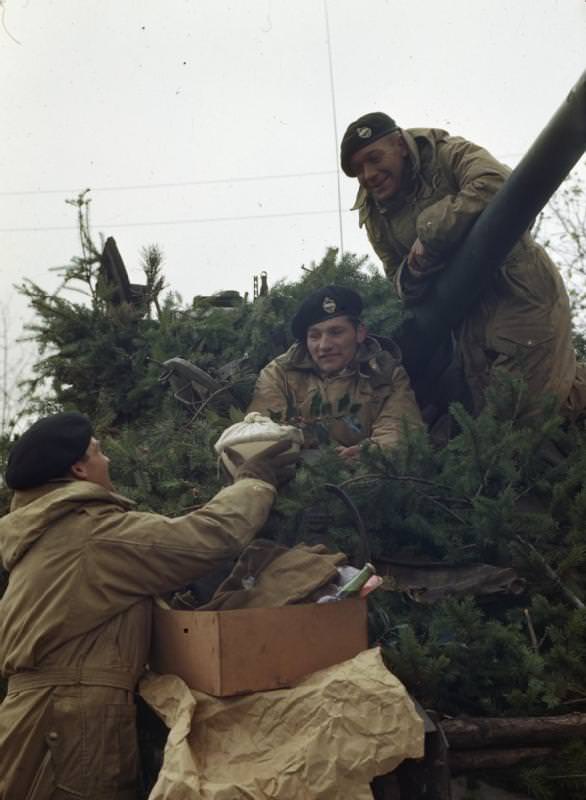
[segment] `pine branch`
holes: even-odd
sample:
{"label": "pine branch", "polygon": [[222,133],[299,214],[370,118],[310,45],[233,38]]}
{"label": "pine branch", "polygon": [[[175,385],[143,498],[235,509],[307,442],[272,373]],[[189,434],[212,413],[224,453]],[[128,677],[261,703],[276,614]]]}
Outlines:
{"label": "pine branch", "polygon": [[[366,473],[366,474],[354,476],[343,481],[339,486],[344,487],[353,483],[366,482],[373,482],[389,480],[400,482],[405,482],[417,484],[421,484],[444,490],[449,492],[451,487],[433,480],[413,475],[396,475],[386,474]],[[460,497],[450,497],[451,499],[471,505],[472,501],[468,498]]]}
{"label": "pine branch", "polygon": [[215,398],[226,391],[230,391],[233,386],[249,382],[250,380],[250,375],[248,377],[233,381],[225,386],[223,386],[211,393],[208,398],[204,400],[191,419],[192,422],[196,421],[197,419]]}
{"label": "pine branch", "polygon": [[576,608],[581,609],[586,608],[584,602],[573,592],[565,585],[559,576],[547,562],[538,550],[529,542],[524,539],[518,534],[515,538],[532,553],[544,568],[547,574],[558,587],[564,595]]}
{"label": "pine branch", "polygon": [[432,496],[423,494],[423,497],[428,500],[439,508],[446,513],[451,516],[463,525],[467,525],[469,523],[462,516],[458,514],[436,498]]}

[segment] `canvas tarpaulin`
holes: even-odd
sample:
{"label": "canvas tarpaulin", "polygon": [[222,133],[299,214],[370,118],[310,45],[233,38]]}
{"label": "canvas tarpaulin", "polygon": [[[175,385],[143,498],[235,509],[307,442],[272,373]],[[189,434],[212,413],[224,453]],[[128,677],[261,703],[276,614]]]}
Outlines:
{"label": "canvas tarpaulin", "polygon": [[517,575],[513,569],[508,567],[497,567],[487,564],[469,564],[455,565],[442,562],[431,562],[411,563],[380,559],[376,563],[377,573],[384,577],[384,587],[388,591],[399,591],[407,593],[410,598],[419,603],[430,604],[440,601],[449,596],[486,596],[498,594],[519,594],[525,589],[525,580]]}
{"label": "canvas tarpaulin", "polygon": [[384,666],[379,649],[374,647],[350,660],[313,674],[293,688],[220,699],[189,689],[181,679],[171,675],[149,675],[140,684],[140,695],[158,714],[170,730],[159,777],[149,796],[149,800],[292,800],[336,800],[343,797],[355,800],[371,800],[370,781],[374,776],[392,771],[406,758],[417,758],[423,755],[423,723],[404,687]]}

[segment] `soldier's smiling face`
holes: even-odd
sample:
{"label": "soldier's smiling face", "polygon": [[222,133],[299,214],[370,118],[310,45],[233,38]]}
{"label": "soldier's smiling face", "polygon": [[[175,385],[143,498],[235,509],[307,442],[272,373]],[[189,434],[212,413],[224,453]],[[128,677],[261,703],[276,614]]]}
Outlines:
{"label": "soldier's smiling face", "polygon": [[408,153],[407,147],[403,138],[399,131],[383,137],[353,154],[350,161],[350,167],[362,187],[376,200],[380,202],[388,201],[399,191]]}
{"label": "soldier's smiling face", "polygon": [[312,359],[322,374],[326,375],[335,374],[348,366],[353,359],[359,346],[366,337],[366,327],[361,323],[356,324],[346,316],[339,316],[332,319],[317,323],[308,328],[306,338],[306,345]]}

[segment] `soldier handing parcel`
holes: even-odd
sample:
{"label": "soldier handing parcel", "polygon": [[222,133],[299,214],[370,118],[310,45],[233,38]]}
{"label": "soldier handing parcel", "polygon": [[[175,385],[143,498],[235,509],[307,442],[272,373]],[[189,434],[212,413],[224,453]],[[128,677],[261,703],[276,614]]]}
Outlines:
{"label": "soldier handing parcel", "polygon": [[173,590],[230,558],[236,558],[266,520],[275,495],[275,487],[292,475],[294,456],[285,453],[290,442],[282,441],[238,467],[234,484],[224,489],[200,510],[174,519],[133,510],[131,502],[115,492],[109,476],[109,460],[102,452],[87,418],[79,413],[62,413],[39,420],[20,438],[10,453],[5,482],[15,491],[10,513],[0,520],[0,560],[9,575],[8,587],[0,603],[0,670],[8,680],[7,696],[0,706],[0,800],[64,800],[69,797],[102,800],[133,800],[137,797],[138,765],[133,692],[148,657],[152,595]]}
{"label": "soldier handing parcel", "polygon": [[[370,242],[383,263],[384,269],[406,303],[418,302],[434,274],[463,239],[480,213],[505,181],[511,171],[479,146],[439,129],[402,129],[385,113],[369,113],[348,125],[341,146],[341,165],[346,175],[357,178],[360,186],[354,208],[359,212],[359,226],[365,226]],[[561,277],[544,250],[525,232],[495,275],[478,304],[470,310],[456,333],[462,364],[476,411],[480,410],[493,367],[500,367],[518,375],[520,371],[528,383],[531,397],[547,391],[558,397],[563,410],[571,414],[580,408],[580,380],[576,381],[576,361],[572,341],[569,302]]]}
{"label": "soldier handing parcel", "polygon": [[[325,440],[337,444],[337,451],[342,458],[351,459],[358,457],[361,443],[367,439],[383,447],[393,448],[401,438],[404,424],[421,425],[421,419],[407,374],[402,366],[398,349],[384,350],[376,339],[370,336],[361,320],[362,300],[359,294],[346,287],[330,284],[311,293],[302,301],[292,321],[292,331],[297,341],[289,350],[269,363],[260,373],[249,409],[287,421],[301,420],[308,431],[317,431],[315,444],[320,443],[320,430]],[[306,446],[312,444],[306,435]]]}

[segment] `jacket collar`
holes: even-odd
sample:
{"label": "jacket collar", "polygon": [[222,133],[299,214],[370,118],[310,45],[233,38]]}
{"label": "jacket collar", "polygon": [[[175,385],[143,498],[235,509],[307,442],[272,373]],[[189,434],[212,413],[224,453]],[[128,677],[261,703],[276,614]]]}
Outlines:
{"label": "jacket collar", "polygon": [[134,506],[133,501],[111,492],[92,482],[69,479],[59,479],[31,489],[16,491],[12,499],[10,513],[0,519],[0,562],[6,570],[12,569],[15,565],[45,532],[48,528],[77,508],[94,503],[111,504],[127,510]]}

